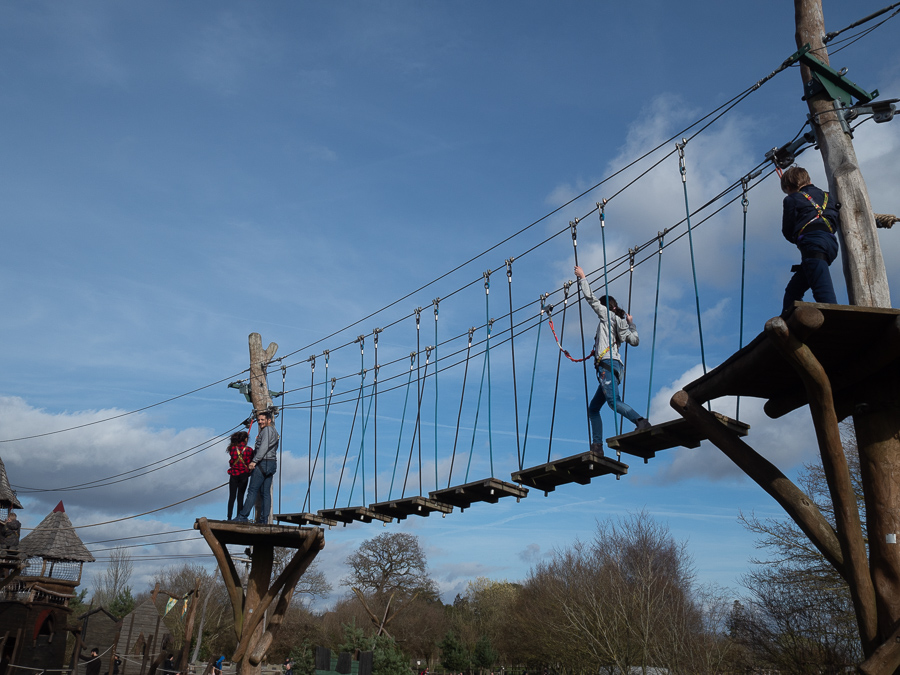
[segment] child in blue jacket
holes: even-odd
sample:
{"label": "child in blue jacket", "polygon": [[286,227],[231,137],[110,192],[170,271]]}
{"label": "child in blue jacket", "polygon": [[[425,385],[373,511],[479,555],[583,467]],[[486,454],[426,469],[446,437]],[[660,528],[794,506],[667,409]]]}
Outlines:
{"label": "child in blue jacket", "polygon": [[801,254],[801,263],[792,267],[794,274],[788,283],[784,295],[782,316],[786,316],[792,310],[794,301],[802,300],[806,291],[811,289],[815,302],[833,304],[837,302],[829,267],[838,254],[837,232],[840,225],[838,209],[840,205],[829,194],[812,185],[808,171],[795,165],[785,171],[781,179],[781,186],[784,193],[782,233],[786,239],[797,246]]}

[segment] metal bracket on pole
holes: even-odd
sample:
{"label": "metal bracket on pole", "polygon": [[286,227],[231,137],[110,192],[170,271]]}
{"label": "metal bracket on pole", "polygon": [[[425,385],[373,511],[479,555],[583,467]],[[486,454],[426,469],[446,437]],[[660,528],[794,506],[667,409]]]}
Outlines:
{"label": "metal bracket on pole", "polygon": [[859,102],[865,104],[878,97],[878,90],[868,92],[850,80],[846,76],[847,69],[837,71],[814,56],[810,53],[811,47],[807,44],[788,59],[789,63],[799,62],[807,66],[812,72],[812,79],[804,85],[804,101],[824,91],[831,100],[840,101],[846,107],[850,107],[852,103],[852,98],[856,98]]}

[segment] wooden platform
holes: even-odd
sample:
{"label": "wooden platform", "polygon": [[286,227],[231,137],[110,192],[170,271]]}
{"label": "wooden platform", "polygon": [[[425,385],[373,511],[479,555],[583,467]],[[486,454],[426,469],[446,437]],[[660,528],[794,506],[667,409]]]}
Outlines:
{"label": "wooden platform", "polygon": [[[699,432],[684,418],[656,424],[643,431],[635,431],[606,439],[609,448],[628,454],[643,458],[646,463],[649,458],[655,457],[656,452],[676,447],[695,448],[707,437]],[[750,428],[748,424],[735,420],[719,413],[713,413],[720,422],[740,436],[746,436]]]}
{"label": "wooden platform", "polygon": [[413,515],[426,517],[433,512],[445,514],[452,512],[452,506],[438,501],[421,496],[403,498],[370,504],[369,509],[377,513],[401,520]]}
{"label": "wooden platform", "polygon": [[448,505],[457,507],[462,511],[477,502],[497,503],[502,497],[514,497],[518,500],[527,496],[528,490],[516,484],[502,481],[494,477],[430,492],[431,499]]}
{"label": "wooden platform", "polygon": [[387,523],[392,522],[392,518],[375,512],[368,508],[363,506],[350,507],[327,509],[318,511],[318,515],[325,518],[347,524],[354,522],[370,523],[375,520]]}
{"label": "wooden platform", "polygon": [[[850,414],[859,401],[867,400],[866,394],[876,382],[896,382],[900,376],[900,310],[798,302],[786,322],[791,332],[807,345],[824,368],[830,380],[837,412],[840,420]],[[767,399],[764,409],[770,417],[777,418],[808,404],[805,388],[797,372],[787,363],[765,331],[716,368],[683,388],[693,400],[702,403],[724,396],[747,396]]]}
{"label": "wooden platform", "polygon": [[[251,546],[259,544],[262,539],[267,544],[283,548],[302,548],[310,536],[315,536],[319,528],[305,528],[294,526],[273,525],[250,523],[241,523],[233,521],[222,521],[203,519],[211,532],[222,545],[230,544],[245,546]],[[200,530],[200,518],[194,522],[194,529]]]}
{"label": "wooden platform", "polygon": [[279,522],[285,522],[297,525],[313,525],[317,526],[322,525],[331,527],[336,526],[338,522],[321,516],[317,514],[309,513],[297,513],[293,514],[278,514],[274,515],[274,519]]}
{"label": "wooden platform", "polygon": [[608,458],[597,452],[588,452],[552,461],[546,464],[512,473],[512,480],[547,493],[553,491],[557,486],[570,483],[589,484],[593,478],[604,475],[611,474],[618,476],[626,474],[629,466],[614,459]]}

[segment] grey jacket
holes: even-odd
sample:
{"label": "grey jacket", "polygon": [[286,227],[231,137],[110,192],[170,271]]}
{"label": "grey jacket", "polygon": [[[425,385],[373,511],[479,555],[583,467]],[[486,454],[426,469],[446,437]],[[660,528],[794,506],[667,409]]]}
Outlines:
{"label": "grey jacket", "polygon": [[262,428],[258,434],[255,444],[255,451],[251,462],[258,463],[264,460],[277,460],[277,452],[279,445],[279,435],[271,424]]}
{"label": "grey jacket", "polygon": [[[639,336],[634,323],[619,317],[614,313],[610,313],[605,305],[601,304],[599,300],[595,298],[589,284],[586,279],[580,279],[579,282],[581,290],[585,298],[598,316],[599,320],[594,342],[594,348],[597,358],[605,360],[614,359],[622,363],[618,348],[622,343],[626,342],[634,347],[639,345]],[[607,314],[609,317],[609,327],[612,331],[614,338],[612,345],[610,345]]]}

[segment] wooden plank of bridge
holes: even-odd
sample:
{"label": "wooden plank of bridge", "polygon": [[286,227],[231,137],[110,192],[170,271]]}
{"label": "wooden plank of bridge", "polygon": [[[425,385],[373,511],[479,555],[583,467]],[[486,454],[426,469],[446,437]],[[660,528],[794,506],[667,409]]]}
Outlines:
{"label": "wooden plank of bridge", "polygon": [[387,523],[392,522],[392,518],[375,512],[368,508],[363,506],[357,506],[355,507],[343,507],[319,510],[318,514],[325,518],[347,524],[354,522],[370,523],[375,520]]}
{"label": "wooden plank of bridge", "polygon": [[430,492],[430,499],[456,507],[463,511],[476,502],[496,503],[503,497],[515,497],[517,501],[527,496],[528,490],[514,483],[506,482],[493,477]]}
{"label": "wooden plank of bridge", "polygon": [[329,526],[329,527],[336,526],[339,522],[329,519],[317,514],[305,513],[283,514],[275,514],[274,519],[278,522],[284,522],[296,525]]}
{"label": "wooden plank of bridge", "polygon": [[[683,418],[653,425],[645,430],[631,432],[607,439],[607,446],[620,452],[643,458],[646,463],[649,458],[654,458],[656,452],[677,447],[696,448],[707,436]],[[742,438],[748,434],[750,425],[733,419],[713,411],[714,416],[723,424]]]}
{"label": "wooden plank of bridge", "polygon": [[570,483],[589,484],[592,479],[604,475],[612,474],[618,477],[627,473],[628,465],[611,458],[605,457],[602,453],[590,451],[549,462],[545,464],[512,473],[512,479],[517,482],[543,491],[547,493],[553,491],[558,486]]}
{"label": "wooden plank of bridge", "polygon": [[447,504],[421,496],[409,497],[369,504],[369,509],[376,513],[402,520],[411,515],[415,515],[427,517],[431,512],[438,512],[444,514],[451,513],[453,507]]}

